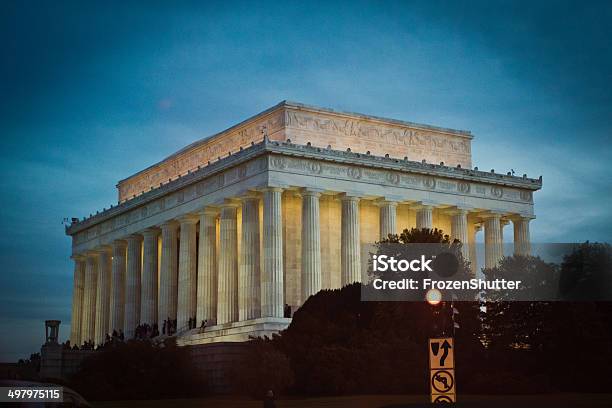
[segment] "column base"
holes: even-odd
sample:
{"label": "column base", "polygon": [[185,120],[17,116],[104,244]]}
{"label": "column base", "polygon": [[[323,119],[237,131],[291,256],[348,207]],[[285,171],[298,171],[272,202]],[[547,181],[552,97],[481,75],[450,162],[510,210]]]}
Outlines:
{"label": "column base", "polygon": [[256,319],[227,323],[206,327],[203,331],[198,328],[182,333],[177,336],[177,344],[181,346],[213,343],[222,342],[243,342],[248,341],[250,337],[256,337],[271,336],[287,328],[292,320],[291,318],[285,318],[268,317]]}

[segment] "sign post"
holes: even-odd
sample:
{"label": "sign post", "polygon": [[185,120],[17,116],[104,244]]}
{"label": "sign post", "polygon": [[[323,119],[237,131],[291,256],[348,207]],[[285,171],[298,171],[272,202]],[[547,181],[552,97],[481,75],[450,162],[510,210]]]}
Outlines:
{"label": "sign post", "polygon": [[447,338],[429,338],[429,375],[431,395],[431,402],[436,403],[452,403],[456,402],[456,390],[454,366],[454,342],[452,337]]}

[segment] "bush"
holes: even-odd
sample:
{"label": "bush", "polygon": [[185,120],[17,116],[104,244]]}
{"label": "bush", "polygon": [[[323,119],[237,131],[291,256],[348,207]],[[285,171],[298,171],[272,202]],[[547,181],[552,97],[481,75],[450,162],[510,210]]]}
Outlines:
{"label": "bush", "polygon": [[283,394],[293,383],[294,379],[288,357],[282,352],[273,347],[270,340],[259,338],[251,340],[248,346],[246,354],[242,362],[233,373],[234,385],[238,392],[250,395],[257,398],[263,398],[268,390],[273,390],[275,395]]}
{"label": "bush", "polygon": [[148,341],[133,340],[106,347],[95,353],[83,362],[79,371],[72,377],[70,385],[89,400],[157,399],[195,396],[205,393],[205,384],[199,379],[186,348],[178,347],[174,339],[169,339],[164,344],[156,345]]}

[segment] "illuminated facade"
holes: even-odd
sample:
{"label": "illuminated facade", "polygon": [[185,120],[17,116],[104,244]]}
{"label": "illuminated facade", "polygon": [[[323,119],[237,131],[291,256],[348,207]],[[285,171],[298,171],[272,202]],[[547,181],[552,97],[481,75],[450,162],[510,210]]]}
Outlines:
{"label": "illuminated facade", "polygon": [[[74,220],[65,232],[72,237],[72,256],[75,266],[71,341],[79,345],[88,339],[100,345],[108,332],[121,329],[129,338],[138,324],[158,325],[160,332],[165,319],[176,320],[178,344],[195,344],[222,341],[245,341],[248,336],[270,334],[288,326],[284,305],[297,309],[309,296],[324,288],[336,288],[361,279],[361,243],[371,243],[403,228],[441,228],[463,242],[474,243],[476,231],[484,226],[486,266],[494,265],[501,257],[503,225],[513,221],[515,253],[529,253],[529,222],[533,217],[533,192],[541,188],[541,180],[471,169],[471,133],[284,102],[216,135],[190,145],[157,164],[117,183],[119,204],[82,220]],[[189,329],[188,322],[194,318],[198,325],[207,320],[206,329]],[[467,245],[464,255],[476,260],[475,245]]]}

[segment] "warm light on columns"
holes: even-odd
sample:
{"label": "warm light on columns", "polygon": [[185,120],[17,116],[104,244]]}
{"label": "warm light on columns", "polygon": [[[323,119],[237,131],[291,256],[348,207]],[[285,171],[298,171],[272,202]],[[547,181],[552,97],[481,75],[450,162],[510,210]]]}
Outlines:
{"label": "warm light on columns", "polygon": [[177,331],[180,332],[189,328],[188,320],[196,317],[197,293],[197,244],[196,240],[197,234],[197,226],[198,218],[194,215],[187,215],[179,218],[180,226],[180,249],[178,277],[178,294],[177,317]]}
{"label": "warm light on columns", "polygon": [[343,196],[341,199],[342,204],[341,227],[341,272],[342,286],[361,281],[361,266],[360,257],[361,253],[360,232],[359,197],[351,196]]}
{"label": "warm light on columns", "polygon": [[321,290],[322,281],[321,270],[321,242],[320,219],[320,191],[305,190],[301,192],[302,200],[302,249],[301,294],[302,302],[305,302],[308,297],[315,294]]}
{"label": "warm light on columns", "polygon": [[503,257],[503,247],[501,229],[501,214],[491,214],[483,217],[484,221],[485,243],[485,268],[494,268]]}
{"label": "warm light on columns", "polygon": [[380,239],[382,240],[387,239],[390,234],[392,235],[397,234],[397,203],[390,201],[382,201],[378,203],[380,210]]}

